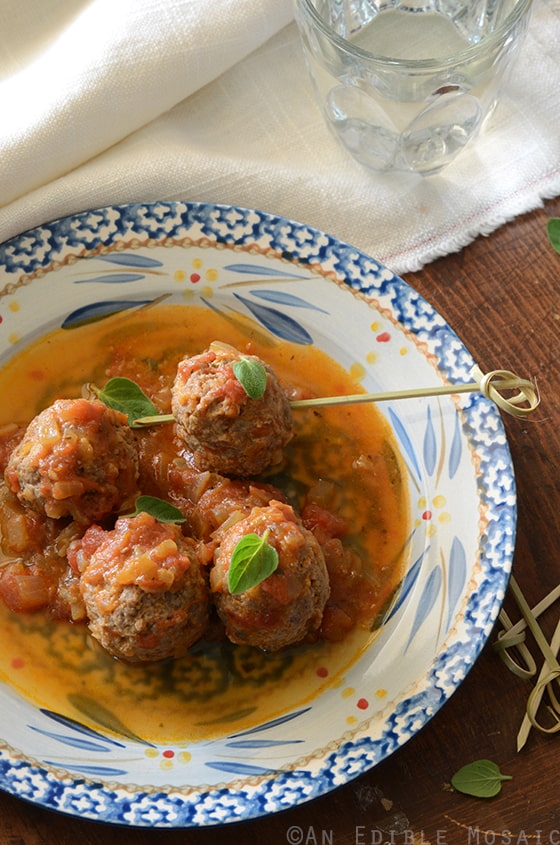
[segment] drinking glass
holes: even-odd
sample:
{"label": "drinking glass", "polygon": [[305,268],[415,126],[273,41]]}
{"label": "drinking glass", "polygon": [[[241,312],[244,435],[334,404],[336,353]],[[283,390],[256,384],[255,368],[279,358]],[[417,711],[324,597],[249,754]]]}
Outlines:
{"label": "drinking glass", "polygon": [[440,172],[477,134],[498,103],[499,94],[528,28],[532,0],[294,0],[296,17],[310,74],[328,126],[356,160],[374,171],[412,171],[426,175]]}

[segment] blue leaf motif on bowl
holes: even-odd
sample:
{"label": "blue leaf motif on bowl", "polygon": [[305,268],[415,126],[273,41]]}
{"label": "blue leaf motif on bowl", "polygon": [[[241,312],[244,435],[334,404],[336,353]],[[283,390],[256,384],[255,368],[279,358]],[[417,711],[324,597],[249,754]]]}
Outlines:
{"label": "blue leaf motif on bowl", "polygon": [[56,733],[39,728],[34,726],[30,726],[31,729],[44,736],[70,746],[82,749],[83,750],[93,752],[109,752],[111,749],[88,740]]}
{"label": "blue leaf motif on bowl", "polygon": [[267,290],[252,290],[252,295],[273,303],[281,305],[310,309],[321,313],[328,314],[328,311],[295,295],[286,292]]}
{"label": "blue leaf motif on bowl", "polygon": [[467,561],[464,547],[459,538],[455,536],[453,539],[449,555],[448,570],[448,582],[447,586],[448,602],[447,627],[449,628],[456,605],[463,592],[467,574]]}
{"label": "blue leaf motif on bowl", "polygon": [[274,728],[285,724],[308,713],[311,709],[310,707],[306,707],[268,721],[244,731],[238,733],[233,736],[244,736]]}
{"label": "blue leaf motif on bowl", "polygon": [[300,739],[295,739],[293,740],[237,740],[226,743],[226,746],[232,748],[249,749],[270,748],[288,745],[299,744],[304,741]]}
{"label": "blue leaf motif on bowl", "polygon": [[81,307],[73,311],[65,318],[61,324],[62,329],[72,329],[101,319],[127,309],[134,308],[149,304],[151,300],[128,301],[122,300],[120,301],[99,301],[86,306]]}
{"label": "blue leaf motif on bowl", "polygon": [[[88,727],[80,722],[48,709],[41,708],[40,712],[48,718],[74,732],[64,734],[44,729],[35,725],[28,725],[29,729],[57,743],[86,752],[88,756],[94,754],[115,752],[115,748],[126,749],[124,744]],[[71,769],[86,774],[103,776],[127,774],[127,769],[121,769],[93,764],[77,765],[67,760],[63,761],[44,760],[48,764]],[[143,745],[151,745],[151,743],[144,743],[140,740]]]}
{"label": "blue leaf motif on bowl", "polygon": [[115,273],[113,274],[105,274],[89,278],[76,279],[73,284],[109,284],[132,283],[140,281],[144,278],[144,275],[136,273]]}
{"label": "blue leaf motif on bowl", "polygon": [[436,565],[429,575],[423,590],[417,607],[408,642],[405,651],[409,648],[420,627],[429,615],[441,590],[442,584],[442,571],[440,566]]}
{"label": "blue leaf motif on bowl", "polygon": [[[301,274],[297,274],[292,272],[288,272],[265,265],[258,265],[241,263],[225,264],[224,269],[234,272],[251,275],[257,275],[272,277],[277,277],[283,279],[287,278],[294,279],[304,278]],[[258,269],[258,274],[256,272]]]}
{"label": "blue leaf motif on bowl", "polygon": [[243,303],[258,321],[274,335],[284,340],[304,345],[313,344],[313,338],[303,326],[292,318],[275,309],[255,303],[237,293],[233,294],[239,301]]}
{"label": "blue leaf motif on bowl", "polygon": [[132,253],[113,253],[106,255],[100,255],[96,258],[111,263],[128,267],[132,267],[150,269],[164,266],[160,260],[143,255]]}
{"label": "blue leaf motif on bowl", "polygon": [[448,467],[449,477],[453,479],[460,465],[463,451],[462,434],[459,415],[457,415],[455,419],[455,423],[453,436],[449,452]]}
{"label": "blue leaf motif on bowl", "polygon": [[238,763],[231,761],[208,761],[204,764],[209,768],[218,770],[225,773],[248,777],[268,775],[280,770],[269,766],[265,767],[250,764]]}
{"label": "blue leaf motif on bowl", "polygon": [[435,469],[437,457],[437,446],[435,433],[432,418],[431,407],[428,405],[427,412],[427,417],[423,445],[423,452],[424,462],[427,471],[430,476],[433,475]]}
{"label": "blue leaf motif on bowl", "polygon": [[388,412],[396,435],[402,448],[403,448],[415,474],[417,479],[421,479],[422,475],[415,450],[406,428],[399,417],[396,413],[393,408],[389,407]]}
{"label": "blue leaf motif on bowl", "polygon": [[[64,768],[91,777],[113,777],[122,776],[127,774],[127,770],[110,767],[90,765],[81,765],[64,763]],[[45,764],[59,768],[60,768],[61,764],[51,760],[45,760]]]}
{"label": "blue leaf motif on bowl", "polygon": [[68,717],[45,708],[40,708],[40,712],[52,720],[70,729],[83,734],[92,738],[101,740],[122,748],[126,747],[121,742],[107,737],[103,734],[86,726],[82,723]]}
{"label": "blue leaf motif on bowl", "polygon": [[395,615],[407,599],[418,579],[423,561],[429,550],[427,546],[408,569],[398,589],[397,598],[385,620],[385,624]]}

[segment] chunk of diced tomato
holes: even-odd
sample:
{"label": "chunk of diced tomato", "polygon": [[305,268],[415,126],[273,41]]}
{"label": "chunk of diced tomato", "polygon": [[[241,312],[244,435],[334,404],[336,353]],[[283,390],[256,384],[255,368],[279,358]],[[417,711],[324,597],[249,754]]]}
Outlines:
{"label": "chunk of diced tomato", "polygon": [[32,568],[25,567],[22,563],[18,562],[6,565],[0,569],[0,596],[3,602],[14,612],[32,612],[42,609],[48,605],[51,593],[50,583],[48,577]]}

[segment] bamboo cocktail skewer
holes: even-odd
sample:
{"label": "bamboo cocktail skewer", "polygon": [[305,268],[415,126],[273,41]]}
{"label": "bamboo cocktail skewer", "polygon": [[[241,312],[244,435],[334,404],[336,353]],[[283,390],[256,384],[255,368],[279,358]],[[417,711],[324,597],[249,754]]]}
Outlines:
{"label": "bamboo cocktail skewer", "polygon": [[[471,371],[472,382],[377,393],[356,394],[343,396],[295,400],[290,403],[292,408],[386,401],[401,399],[460,394],[471,392],[480,392],[492,400],[505,411],[517,417],[526,417],[537,408],[540,402],[540,397],[536,386],[529,380],[520,378],[513,372],[506,370],[497,370],[484,374],[476,365]],[[517,390],[516,394],[509,398],[501,396],[500,390]]]}
{"label": "bamboo cocktail skewer", "polygon": [[[314,398],[290,401],[292,409],[299,409],[307,407],[328,406],[397,400],[403,399],[480,392],[509,414],[521,418],[526,417],[536,409],[541,402],[537,386],[530,380],[521,378],[511,371],[499,369],[483,374],[479,367],[475,365],[470,374],[473,379],[471,382],[376,393],[366,393]],[[174,421],[173,415],[163,414],[154,416],[142,417],[134,421],[135,426],[146,426]],[[509,398],[502,396],[501,391],[518,391]]]}

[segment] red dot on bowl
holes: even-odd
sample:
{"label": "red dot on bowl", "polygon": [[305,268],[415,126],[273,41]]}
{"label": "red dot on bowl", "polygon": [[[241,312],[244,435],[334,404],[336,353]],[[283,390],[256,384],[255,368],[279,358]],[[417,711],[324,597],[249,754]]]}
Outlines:
{"label": "red dot on bowl", "polygon": [[194,273],[190,275],[190,280],[192,283],[196,283],[200,281],[201,277],[199,274],[195,273]]}
{"label": "red dot on bowl", "polygon": [[422,513],[422,519],[425,520],[431,520],[432,518],[432,512],[429,510],[427,510]]}
{"label": "red dot on bowl", "polygon": [[162,752],[162,756],[165,758],[171,759],[175,756],[175,752],[172,750],[166,750]]}
{"label": "red dot on bowl", "polygon": [[391,338],[390,334],[387,332],[383,332],[376,336],[377,343],[378,342],[383,343],[389,342]]}
{"label": "red dot on bowl", "polygon": [[357,702],[357,705],[358,709],[364,710],[368,709],[369,705],[369,704],[368,700],[364,698],[360,698]]}
{"label": "red dot on bowl", "polygon": [[325,678],[329,675],[329,671],[326,667],[322,666],[321,666],[316,669],[316,674],[318,677]]}

